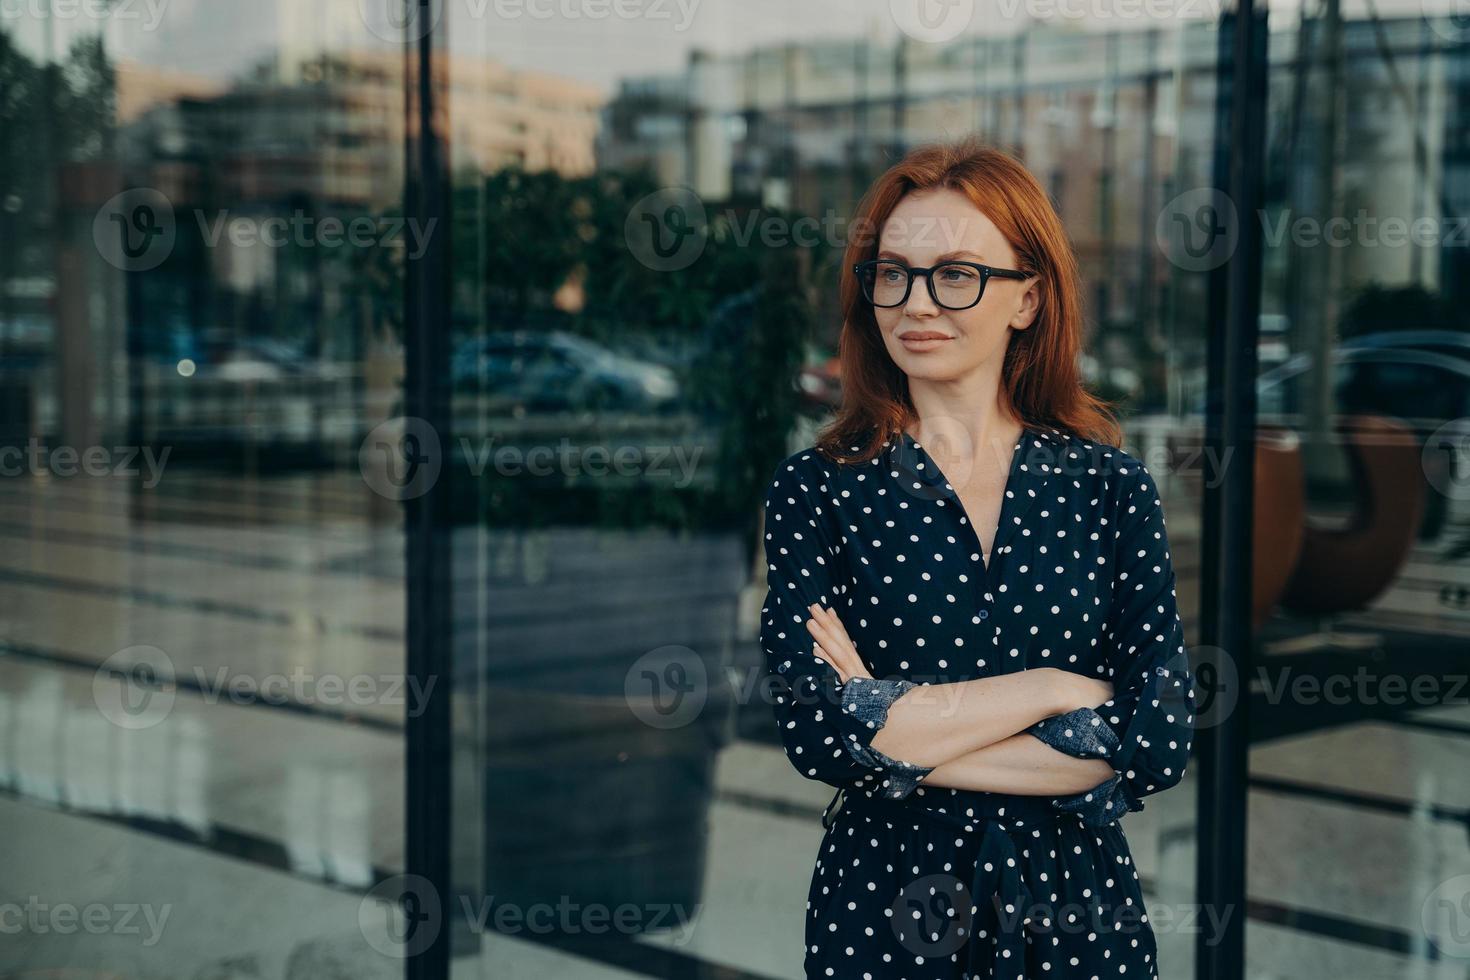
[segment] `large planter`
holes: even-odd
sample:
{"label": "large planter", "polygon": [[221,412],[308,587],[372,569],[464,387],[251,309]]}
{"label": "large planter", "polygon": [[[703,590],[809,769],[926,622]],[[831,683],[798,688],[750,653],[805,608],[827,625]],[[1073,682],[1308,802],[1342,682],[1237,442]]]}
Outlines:
{"label": "large planter", "polygon": [[738,597],[748,571],[744,544],[737,535],[561,528],[499,536],[497,545],[522,552],[505,567],[532,568],[539,581],[493,584],[484,655],[483,715],[484,888],[497,904],[595,906],[610,911],[631,904],[642,912],[625,920],[629,931],[671,923],[655,909],[681,905],[692,915],[702,890],[716,755],[731,736],[733,702],[725,668],[730,661]]}

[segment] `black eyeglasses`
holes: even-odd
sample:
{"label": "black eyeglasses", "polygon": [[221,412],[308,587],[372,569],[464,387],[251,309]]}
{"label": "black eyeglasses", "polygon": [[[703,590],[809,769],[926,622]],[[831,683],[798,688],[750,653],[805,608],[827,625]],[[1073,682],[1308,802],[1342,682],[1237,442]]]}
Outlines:
{"label": "black eyeglasses", "polygon": [[1001,269],[978,263],[955,260],[927,268],[911,267],[892,259],[875,259],[855,264],[854,269],[866,299],[877,308],[902,307],[908,300],[915,276],[924,275],[930,296],[938,306],[950,310],[962,310],[979,304],[989,280],[993,278],[1024,280],[1031,278],[1031,274],[1016,270]]}

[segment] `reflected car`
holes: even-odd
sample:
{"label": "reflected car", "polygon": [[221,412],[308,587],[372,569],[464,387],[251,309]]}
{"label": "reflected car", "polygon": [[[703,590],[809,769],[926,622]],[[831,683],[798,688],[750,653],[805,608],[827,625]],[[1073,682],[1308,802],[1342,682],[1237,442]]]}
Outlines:
{"label": "reflected car", "polygon": [[520,409],[540,412],[591,409],[634,411],[660,411],[674,406],[681,390],[673,372],[665,366],[620,354],[585,338],[559,331],[506,331],[471,338],[457,345],[450,362],[453,385],[481,393],[493,408]]}
{"label": "reflected car", "polygon": [[[1445,422],[1465,416],[1470,408],[1470,349],[1462,356],[1417,348],[1342,344],[1333,355],[1335,408],[1338,413],[1375,414],[1403,420],[1426,437]],[[1305,384],[1313,358],[1300,354],[1261,376],[1258,388],[1259,410],[1263,420],[1300,414],[1305,409]]]}
{"label": "reflected car", "polygon": [[839,407],[841,400],[840,360],[834,355],[815,363],[809,362],[803,365],[799,373],[797,383],[805,405],[809,410],[826,411]]}
{"label": "reflected car", "polygon": [[[285,341],[263,337],[241,336],[217,329],[170,337],[171,342],[146,360],[139,395],[145,403],[139,408],[146,430],[156,442],[207,452],[215,449],[229,455],[243,446],[306,451],[314,460],[334,445],[351,443],[359,426],[352,365],[319,360]],[[297,458],[281,456],[281,464]]]}
{"label": "reflected car", "polygon": [[1470,334],[1441,330],[1403,330],[1379,332],[1355,337],[1339,345],[1345,349],[1369,348],[1374,349],[1413,349],[1438,354],[1470,361]]}
{"label": "reflected car", "polygon": [[[1452,343],[1441,351],[1383,343],[1351,341],[1339,347],[1333,356],[1335,413],[1374,415],[1397,419],[1412,430],[1422,449],[1443,426],[1470,416],[1470,344],[1462,350]],[[1285,425],[1302,431],[1307,397],[1306,384],[1312,358],[1299,354],[1260,378],[1258,389],[1259,417],[1263,423]],[[1444,527],[1451,501],[1442,493],[1431,491],[1426,498],[1421,537],[1432,538]],[[1460,439],[1434,440],[1455,457],[1439,460],[1448,473],[1464,473],[1470,461],[1461,457]]]}

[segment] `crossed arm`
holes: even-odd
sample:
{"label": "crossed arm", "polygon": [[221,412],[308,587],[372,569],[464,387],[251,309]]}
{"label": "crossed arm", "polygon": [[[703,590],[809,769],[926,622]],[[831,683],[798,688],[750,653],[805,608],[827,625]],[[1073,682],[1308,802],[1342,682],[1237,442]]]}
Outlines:
{"label": "crossed arm", "polygon": [[[1025,795],[1082,794],[1113,775],[1111,764],[1101,758],[1078,758],[1057,750],[1025,730],[1040,721],[1075,709],[1099,707],[1113,697],[1112,684],[1054,668],[1035,668],[1008,674],[947,684],[916,686],[889,704],[886,721],[871,741],[872,748],[891,758],[933,770],[923,777],[923,784],[957,789]],[[853,677],[872,678],[833,609],[812,604],[806,626],[815,641],[814,653],[835,670],[844,685]]]}
{"label": "crossed arm", "polygon": [[840,497],[826,498],[828,475],[810,453],[797,454],[778,466],[765,503],[765,548],[768,572],[759,638],[774,679],[773,710],[787,757],[800,774],[841,789],[858,788],[900,800],[923,784],[950,788],[1054,797],[1052,806],[1099,827],[1143,806],[1143,799],[1180,782],[1191,750],[1195,700],[1160,501],[1146,468],[1125,454],[1106,451],[1109,502],[1098,533],[1111,532],[1110,546],[1099,556],[1112,580],[1112,600],[1101,630],[1107,682],[1055,668],[1036,668],[966,682],[920,685],[897,678],[873,679],[828,605],[847,590],[838,584],[842,534],[823,507],[839,508]]}

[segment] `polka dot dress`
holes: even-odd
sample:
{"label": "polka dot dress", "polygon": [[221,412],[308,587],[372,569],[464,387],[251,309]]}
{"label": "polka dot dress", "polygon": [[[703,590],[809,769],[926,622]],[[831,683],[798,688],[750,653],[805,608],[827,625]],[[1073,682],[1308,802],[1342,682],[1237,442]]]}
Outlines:
{"label": "polka dot dress", "polygon": [[[775,712],[785,751],[798,773],[837,787],[810,886],[806,914],[806,976],[913,980],[1158,977],[1156,944],[1119,817],[1181,780],[1191,745],[1194,699],[1160,502],[1146,468],[1123,451],[1052,430],[1027,428],[1015,448],[989,565],[956,494],[923,447],[905,432],[890,438],[874,461],[840,465],[811,448],[780,463],[764,503],[768,585],[760,638],[777,685]],[[878,684],[943,684],[1048,665],[1111,681],[1116,694],[1107,704],[1049,719],[1027,731],[1060,751],[1108,759],[1115,777],[1088,793],[1052,798],[925,787],[911,765],[868,749],[884,718],[854,712],[834,669],[815,657],[805,622],[812,602],[834,608]]]}

